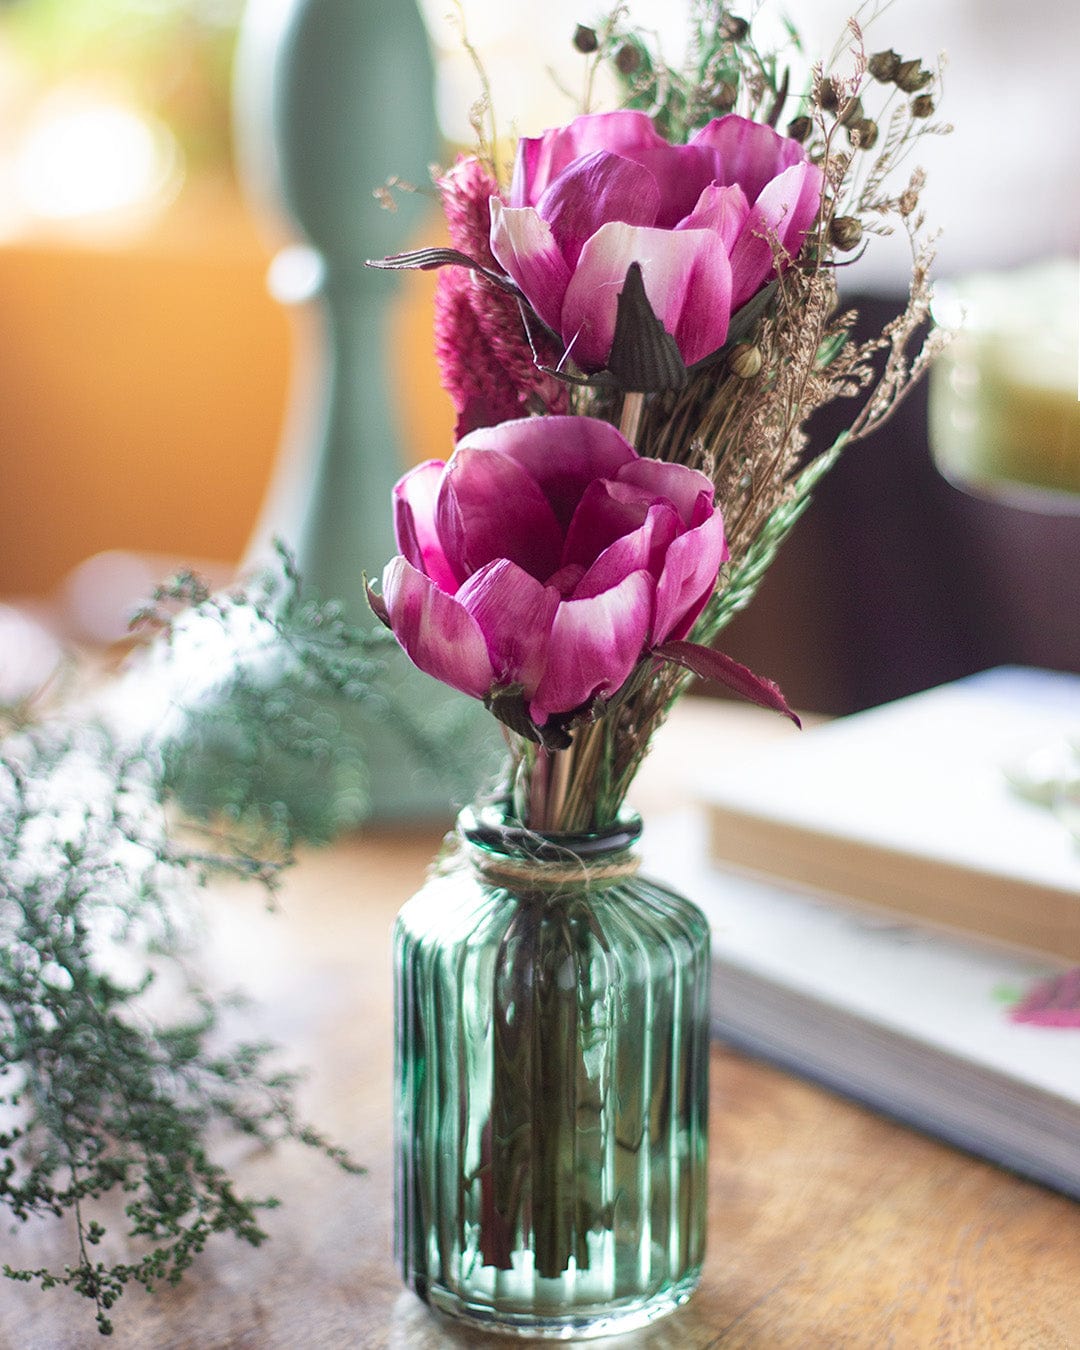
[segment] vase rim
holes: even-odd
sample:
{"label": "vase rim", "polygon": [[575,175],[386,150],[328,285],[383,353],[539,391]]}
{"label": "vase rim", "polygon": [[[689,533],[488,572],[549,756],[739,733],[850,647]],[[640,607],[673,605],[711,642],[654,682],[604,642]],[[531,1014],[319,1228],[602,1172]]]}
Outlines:
{"label": "vase rim", "polygon": [[494,853],[523,857],[538,861],[564,861],[569,854],[585,859],[627,851],[638,842],[643,829],[641,817],[635,813],[623,813],[607,828],[595,831],[535,831],[509,819],[509,802],[497,800],[487,804],[467,806],[458,816],[458,832],[467,842]]}

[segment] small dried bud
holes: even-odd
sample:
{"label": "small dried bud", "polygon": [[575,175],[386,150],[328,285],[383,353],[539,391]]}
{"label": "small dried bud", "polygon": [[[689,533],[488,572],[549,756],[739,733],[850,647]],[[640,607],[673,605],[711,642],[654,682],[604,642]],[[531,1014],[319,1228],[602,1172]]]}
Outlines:
{"label": "small dried bud", "polygon": [[834,112],[840,107],[840,93],[835,83],[830,77],[826,77],[821,80],[819,96],[820,105],[825,111]]}
{"label": "small dried bud", "polygon": [[788,123],[786,130],[787,136],[801,144],[805,142],[811,133],[813,126],[812,119],[808,116],[799,116]]}
{"label": "small dried bud", "polygon": [[863,232],[862,226],[858,219],[852,216],[840,216],[833,219],[829,227],[829,238],[831,243],[840,250],[845,252],[850,251],[857,247],[862,238]]}
{"label": "small dried bud", "polygon": [[930,95],[921,94],[917,96],[912,100],[911,107],[911,115],[916,118],[928,118],[933,114],[935,105]]}
{"label": "small dried bud", "polygon": [[918,204],[918,194],[914,189],[909,187],[902,193],[898,199],[897,205],[901,216],[907,217],[913,213]]}
{"label": "small dried bud", "polygon": [[616,53],[614,59],[615,66],[622,75],[627,76],[634,74],[640,67],[642,63],[641,51],[634,44],[629,42],[623,44]]}
{"label": "small dried bud", "polygon": [[899,89],[906,93],[915,93],[925,87],[932,80],[932,72],[923,68],[919,60],[902,61],[895,77],[895,83]]}
{"label": "small dried bud", "polygon": [[579,24],[576,28],[573,38],[573,45],[580,53],[590,54],[598,50],[599,42],[595,29]]}
{"label": "small dried bud", "polygon": [[737,86],[727,81],[720,81],[709,93],[709,104],[718,111],[725,112],[734,107],[738,94]]}
{"label": "small dried bud", "polygon": [[878,125],[872,119],[864,118],[848,126],[849,139],[853,145],[857,145],[858,149],[867,150],[872,149],[877,142],[879,135]]}
{"label": "small dried bud", "polygon": [[841,125],[849,126],[864,119],[864,111],[861,99],[857,96],[851,99],[845,108],[840,120]]}
{"label": "small dried bud", "polygon": [[869,59],[867,65],[868,71],[874,79],[882,83],[892,83],[896,78],[901,66],[901,57],[891,49],[873,54]]}
{"label": "small dried bud", "polygon": [[740,343],[733,347],[727,358],[728,369],[738,378],[743,380],[750,379],[757,375],[762,366],[762,356],[760,350],[751,343]]}
{"label": "small dried bud", "polygon": [[743,41],[749,32],[749,25],[746,20],[731,14],[724,14],[720,26],[721,32],[732,41],[736,43]]}

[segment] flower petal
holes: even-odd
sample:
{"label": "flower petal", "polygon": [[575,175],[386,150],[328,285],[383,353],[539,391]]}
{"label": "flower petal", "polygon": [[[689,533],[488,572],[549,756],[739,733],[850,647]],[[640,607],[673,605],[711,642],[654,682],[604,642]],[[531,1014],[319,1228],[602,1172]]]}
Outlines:
{"label": "flower petal", "polygon": [[435,504],[445,465],[442,461],[429,460],[410,471],[394,486],[393,497],[395,534],[399,549],[411,564],[430,577],[441,590],[454,594],[458,584],[439,540],[435,519]]}
{"label": "flower petal", "polygon": [[618,471],[617,479],[620,484],[633,485],[647,492],[652,499],[662,498],[672,503],[678,512],[683,525],[688,529],[697,526],[710,516],[713,510],[715,488],[711,480],[703,473],[683,465],[661,461],[642,456]]}
{"label": "flower petal", "polygon": [[566,530],[589,484],[597,478],[614,478],[623,466],[638,459],[636,452],[614,427],[602,420],[581,416],[548,416],[521,419],[478,430],[468,436],[462,445],[479,449],[495,449],[514,461],[534,480],[546,497],[562,530]]}
{"label": "flower petal", "polygon": [[465,583],[458,594],[458,600],[476,621],[484,636],[497,681],[502,684],[521,684],[525,698],[531,698],[543,674],[547,661],[550,632],[560,601],[559,591],[541,583],[510,561],[502,558],[485,566]]}
{"label": "flower petal", "polygon": [[614,220],[634,225],[650,226],[655,223],[660,203],[660,192],[654,177],[645,167],[605,151],[597,151],[574,163],[553,181],[539,201],[537,211],[550,225],[561,254],[571,268],[575,266],[584,243],[606,222]]}
{"label": "flower petal", "polygon": [[740,184],[750,202],[754,202],[767,183],[791,166],[806,161],[805,151],[799,143],[778,133],[768,125],[732,114],[711,121],[690,139],[689,145],[706,145],[718,151],[720,170],[718,181],[723,184]]}
{"label": "flower petal", "polygon": [[651,640],[655,643],[684,638],[688,634],[713,593],[720,567],[729,555],[724,535],[721,513],[717,508],[704,523],[678,537],[668,548],[657,587],[655,610]]}
{"label": "flower petal", "polygon": [[656,130],[648,114],[637,110],[621,110],[607,113],[579,115],[564,127],[548,130],[540,138],[523,138],[519,140],[509,201],[513,207],[535,206],[552,181],[576,160],[599,150],[634,158],[648,150],[671,149]]}
{"label": "flower petal", "polygon": [[643,651],[650,625],[654,583],[648,572],[640,571],[628,575],[616,588],[593,597],[561,602],[554,620],[548,652],[548,667],[530,704],[530,716],[538,727],[553,714],[570,712],[598,695],[606,698],[624,683]]}
{"label": "flower petal", "polygon": [[665,570],[665,557],[680,531],[680,522],[674,509],[666,502],[653,504],[648,511],[644,523],[637,529],[617,539],[602,551],[574,589],[573,599],[588,598],[613,589],[630,573],[645,570],[657,581]]}
{"label": "flower petal", "polygon": [[766,186],[752,206],[742,230],[731,252],[733,283],[732,308],[737,309],[757,291],[776,271],[775,244],[791,259],[798,255],[806,233],[819,209],[823,177],[819,167],[803,162],[785,171]]}
{"label": "flower petal", "polygon": [[729,253],[745,224],[750,208],[744,190],[737,184],[728,186],[713,184],[704,189],[696,203],[692,212],[675,225],[675,230],[694,229],[710,229],[719,235]]}
{"label": "flower petal", "polygon": [[477,622],[454,597],[445,593],[403,557],[395,557],[384,569],[382,580],[383,599],[395,637],[416,666],[444,683],[476,698],[484,698],[494,682],[494,672],[483,635]]}
{"label": "flower petal", "polygon": [[508,558],[538,579],[545,579],[559,567],[563,532],[540,486],[513,457],[505,453],[499,435],[500,427],[482,429],[461,440],[446,467],[436,507],[436,525],[449,563],[460,581],[496,559]]}
{"label": "flower petal", "polygon": [[601,479],[592,481],[584,492],[567,531],[561,559],[563,566],[575,564],[588,568],[602,552],[618,539],[640,528],[647,518],[648,512],[655,500],[654,495],[641,488]]}
{"label": "flower petal", "polygon": [[561,333],[575,362],[585,371],[603,370],[612,346],[619,295],[631,262],[639,262],[648,301],[667,331],[674,336],[684,361],[689,365],[718,349],[724,342],[730,317],[731,272],[728,254],[718,234],[697,230],[676,231],[632,226],[613,221],[603,226],[584,246],[577,267],[567,289],[561,317]]}
{"label": "flower petal", "polygon": [[531,207],[507,208],[494,196],[491,200],[491,250],[496,259],[519,287],[543,323],[555,332],[559,332],[559,318],[571,272],[557,244],[550,225]]}

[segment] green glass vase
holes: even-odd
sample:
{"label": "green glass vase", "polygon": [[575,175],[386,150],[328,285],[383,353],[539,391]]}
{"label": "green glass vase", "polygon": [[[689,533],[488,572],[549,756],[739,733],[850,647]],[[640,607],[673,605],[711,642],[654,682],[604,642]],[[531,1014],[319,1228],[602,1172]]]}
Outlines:
{"label": "green glass vase", "polygon": [[405,1281],[435,1309],[493,1331],[557,1339],[611,1334],[650,1322],[686,1301],[699,1279],[706,1231],[709,930],[703,914],[688,900],[638,874],[633,848],[641,829],[636,817],[601,835],[538,835],[507,825],[499,808],[461,814],[457,848],[402,911],[395,926],[397,1139],[396,1246]]}

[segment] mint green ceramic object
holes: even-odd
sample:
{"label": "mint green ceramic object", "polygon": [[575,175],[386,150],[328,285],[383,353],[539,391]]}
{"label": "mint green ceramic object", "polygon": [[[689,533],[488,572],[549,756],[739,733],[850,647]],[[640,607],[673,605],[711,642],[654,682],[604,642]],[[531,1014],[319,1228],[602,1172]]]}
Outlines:
{"label": "mint green ceramic object", "polygon": [[[292,406],[281,458],[252,547],[253,557],[265,556],[272,538],[281,538],[294,550],[303,579],[321,599],[338,598],[349,620],[368,627],[374,623],[364,596],[363,575],[376,579],[395,550],[390,489],[404,470],[400,428],[391,398],[389,317],[397,282],[392,275],[367,269],[364,261],[407,248],[432,197],[398,193],[396,212],[383,209],[373,193],[392,176],[423,186],[440,151],[433,101],[433,68],[423,23],[412,0],[251,0],[241,29],[235,95],[238,152],[243,178],[252,197],[292,241],[275,260],[270,279],[279,298],[296,305],[313,353],[295,376]],[[483,707],[422,676],[396,648],[388,651],[387,693],[446,748],[438,768],[386,715],[331,700],[331,712],[360,747],[370,773],[369,818],[396,819],[450,814],[450,805],[470,798],[491,764],[497,736]],[[450,444],[429,447],[430,457],[447,457]],[[287,799],[288,782],[275,789]]]}

